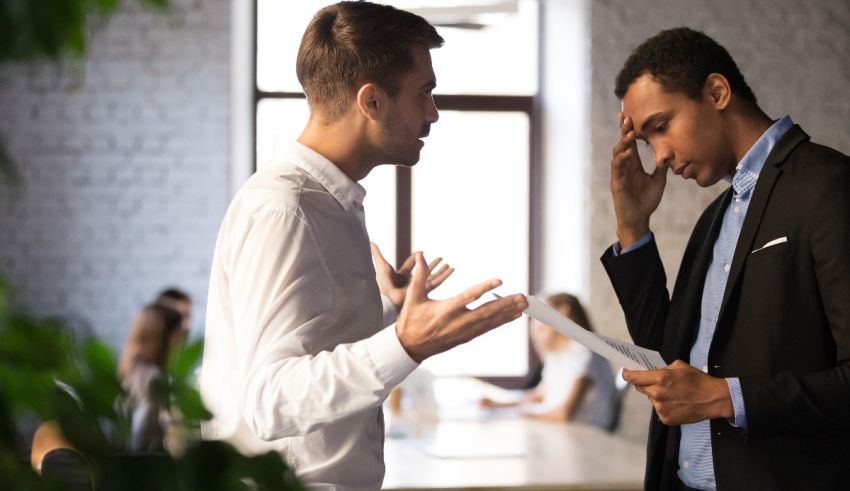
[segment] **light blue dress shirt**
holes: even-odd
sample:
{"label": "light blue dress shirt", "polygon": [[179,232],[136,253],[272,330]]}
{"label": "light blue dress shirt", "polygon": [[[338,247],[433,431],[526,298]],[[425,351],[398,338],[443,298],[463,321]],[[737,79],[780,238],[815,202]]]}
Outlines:
{"label": "light blue dress shirt", "polygon": [[[718,316],[736,246],[756,182],[767,158],[776,143],[794,124],[789,116],[785,116],[773,124],[756,142],[739,162],[734,176],[731,180],[733,191],[732,201],[726,210],[718,237],[714,245],[712,258],[706,275],[702,298],[698,333],[690,353],[690,364],[704,372],[708,371],[708,354],[714,335]],[[699,489],[716,490],[716,485],[710,439],[710,421],[706,420],[697,423],[682,425],[680,447],[678,459],[679,467],[678,476],[688,486]],[[726,379],[734,407],[734,420],[729,422],[735,426],[746,428],[746,414],[739,379],[735,377]],[[651,233],[622,251],[615,245],[614,255],[627,253],[644,245],[651,240]]]}

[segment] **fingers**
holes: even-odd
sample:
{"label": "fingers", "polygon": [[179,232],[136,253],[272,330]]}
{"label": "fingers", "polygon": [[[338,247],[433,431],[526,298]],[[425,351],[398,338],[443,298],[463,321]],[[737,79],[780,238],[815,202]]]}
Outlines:
{"label": "fingers", "polygon": [[623,379],[636,387],[653,385],[658,383],[660,378],[659,370],[623,370]]}
{"label": "fingers", "polygon": [[370,242],[370,246],[372,255],[376,265],[380,267],[389,266],[389,264],[384,257],[378,247],[374,242]]}
{"label": "fingers", "polygon": [[478,299],[487,292],[496,288],[502,284],[501,280],[495,279],[491,279],[475,285],[454,297],[448,300],[454,309],[462,308]]}
{"label": "fingers", "polygon": [[626,117],[621,111],[620,116],[620,124],[621,138],[625,138],[627,134],[633,130],[633,123],[630,117]]}
{"label": "fingers", "polygon": [[429,292],[442,284],[446,279],[454,273],[455,269],[447,265],[443,265],[439,270],[433,273],[429,276],[428,281],[426,287]]}
{"label": "fingers", "polygon": [[[416,263],[416,257],[415,259],[416,254],[422,254],[420,253],[412,253],[396,271],[399,274],[406,275],[410,273]],[[428,269],[430,270],[430,266]]]}
{"label": "fingers", "polygon": [[621,123],[620,128],[621,132],[620,139],[612,149],[612,167],[618,170],[624,168],[625,164],[631,163],[640,166],[640,159],[637,151],[636,134],[633,129],[631,119],[627,117],[624,118],[622,113],[620,113]]}
{"label": "fingers", "polygon": [[436,268],[439,263],[443,261],[441,257],[437,257],[437,258],[431,261],[428,265],[429,270],[432,271]]}
{"label": "fingers", "polygon": [[636,138],[635,133],[631,131],[626,134],[621,136],[620,140],[616,143],[612,150],[612,156],[616,157],[621,154],[626,153],[628,154],[634,152],[636,145]]}
{"label": "fingers", "polygon": [[468,326],[466,332],[470,339],[494,328],[520,317],[522,313],[528,306],[528,302],[524,295],[516,294],[491,301],[461,315],[459,320]]}

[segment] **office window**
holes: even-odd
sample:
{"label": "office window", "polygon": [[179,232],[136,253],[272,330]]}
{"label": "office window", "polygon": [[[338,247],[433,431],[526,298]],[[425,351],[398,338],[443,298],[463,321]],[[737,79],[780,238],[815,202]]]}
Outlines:
{"label": "office window", "polygon": [[[538,5],[534,0],[399,0],[386,3],[420,14],[434,24],[446,41],[444,47],[431,51],[438,85],[434,93],[440,116],[423,148],[421,161],[412,169],[382,165],[361,182],[368,192],[365,204],[369,236],[381,247],[387,259],[396,264],[414,250],[424,250],[428,259],[439,255],[456,268],[455,275],[431,296],[445,299],[482,280],[497,276],[504,281],[503,293],[528,292],[532,284],[530,258],[532,229],[530,184],[535,152],[532,138],[534,97],[537,92],[537,45]],[[256,0],[256,102],[255,155],[257,169],[273,158],[280,141],[296,139],[307,119],[308,107],[295,75],[295,58],[302,35],[312,15],[329,1],[286,2],[278,0]],[[424,365],[438,376],[524,377],[529,369],[529,345],[525,317],[429,361]]]}

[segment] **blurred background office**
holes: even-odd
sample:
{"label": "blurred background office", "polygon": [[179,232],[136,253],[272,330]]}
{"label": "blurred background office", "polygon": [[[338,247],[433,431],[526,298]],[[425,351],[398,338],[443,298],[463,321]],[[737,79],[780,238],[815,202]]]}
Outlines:
{"label": "blurred background office", "polygon": [[[448,42],[433,54],[438,83],[435,95],[441,113],[415,170],[379,168],[365,181],[370,232],[391,260],[414,248],[445,257],[458,271],[437,295],[450,296],[458,286],[495,275],[505,280],[504,292],[572,291],[586,304],[600,334],[626,339],[624,320],[597,257],[615,238],[608,183],[610,149],[616,140],[619,103],[613,95],[613,79],[632,47],[661,29],[683,24],[706,32],[730,49],[770,117],[788,113],[818,141],[850,154],[850,97],[850,4],[845,0],[592,0],[405,0],[392,3],[430,18]],[[231,195],[251,172],[273,157],[276,140],[297,137],[307,109],[294,78],[294,53],[307,18],[324,3],[271,0],[174,0],[165,14],[130,0],[124,0],[114,17],[90,21],[88,55],[78,60],[0,63],[0,140],[23,180],[18,187],[0,187],[0,271],[10,282],[17,303],[35,313],[77,319],[118,349],[126,337],[127,319],[164,284],[179,284],[196,301],[189,331],[202,333],[209,271],[215,236]],[[526,377],[533,364],[526,319],[426,363],[436,380],[485,375],[508,384]],[[652,225],[667,266],[674,269],[696,216],[726,185],[702,190],[673,178]],[[643,444],[649,407],[640,396],[627,398],[619,432],[625,439]]]}

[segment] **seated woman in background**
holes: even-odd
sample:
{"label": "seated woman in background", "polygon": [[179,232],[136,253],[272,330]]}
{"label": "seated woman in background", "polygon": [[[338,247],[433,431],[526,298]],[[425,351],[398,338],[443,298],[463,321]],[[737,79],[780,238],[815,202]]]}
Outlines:
{"label": "seated woman in background", "polygon": [[183,320],[181,314],[171,308],[161,305],[153,304],[145,307],[135,318],[119,361],[118,374],[126,396],[118,403],[131,425],[130,440],[127,445],[129,451],[163,451],[165,432],[171,425],[167,402],[156,397],[155,384],[165,382],[165,364],[170,353],[179,347],[186,336],[181,327]]}
{"label": "seated woman in background", "polygon": [[[169,434],[173,427],[167,401],[156,396],[155,384],[165,382],[166,370],[165,365],[169,354],[180,346],[184,339],[181,314],[168,307],[154,304],[144,307],[135,317],[119,361],[118,376],[125,394],[116,402],[120,411],[129,423],[131,431],[128,442],[118,441],[114,442],[117,451],[146,452],[163,451],[168,445],[179,445],[179,435]],[[72,445],[65,440],[57,423],[53,421],[47,421],[38,428],[33,438],[31,457],[31,465],[39,473],[45,455],[55,449],[73,449]]]}
{"label": "seated woman in background", "polygon": [[[526,394],[524,400],[514,403],[498,403],[486,398],[481,401],[482,406],[489,408],[520,407],[524,416],[559,422],[577,422],[595,426],[608,430],[616,418],[617,404],[616,387],[611,369],[607,361],[580,344],[560,334],[549,326],[532,319],[531,324],[531,340],[543,363],[541,382]],[[548,297],[546,303],[588,331],[593,331],[585,311],[576,297],[565,292]]]}

